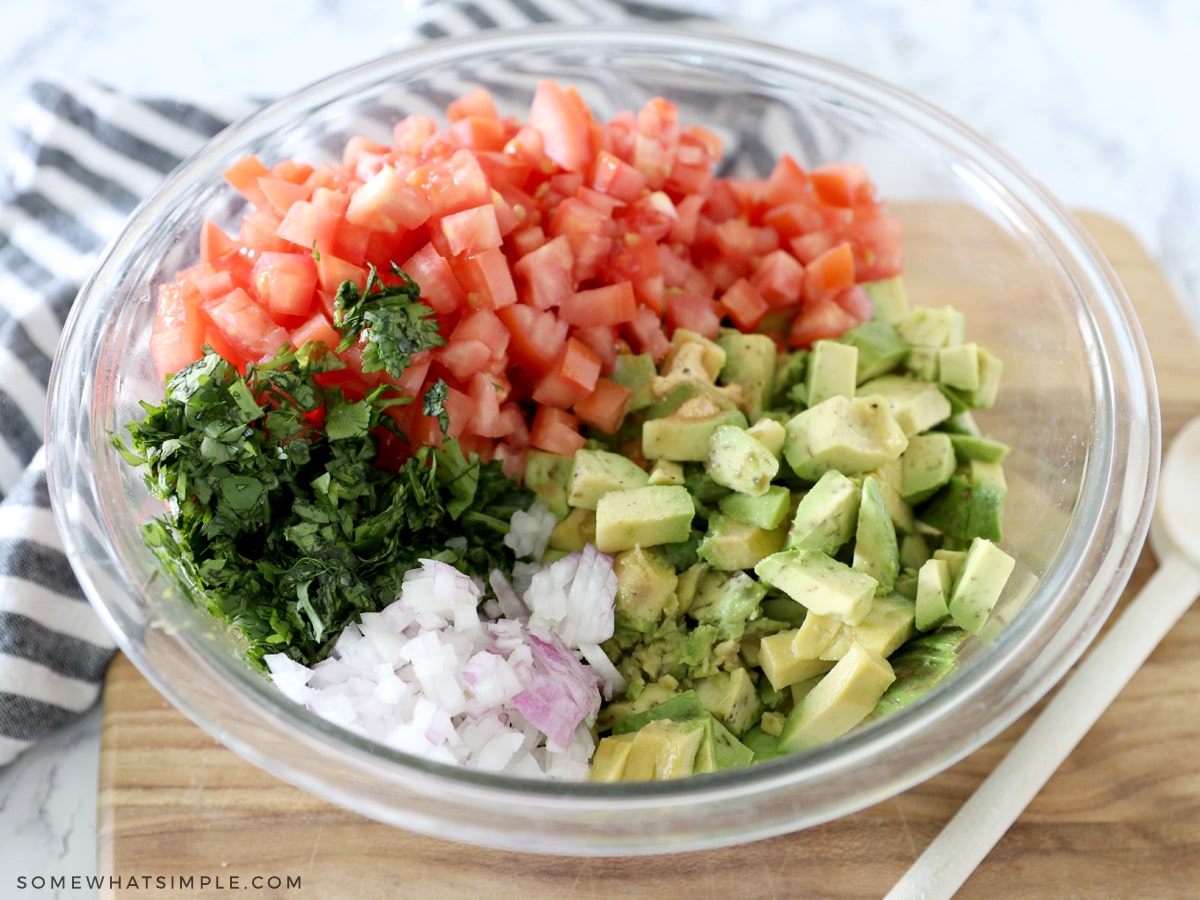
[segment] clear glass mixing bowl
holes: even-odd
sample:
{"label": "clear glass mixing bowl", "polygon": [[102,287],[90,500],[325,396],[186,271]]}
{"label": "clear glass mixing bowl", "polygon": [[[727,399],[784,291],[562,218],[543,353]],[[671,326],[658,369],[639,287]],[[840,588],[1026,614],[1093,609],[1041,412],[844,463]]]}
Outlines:
{"label": "clear glass mixing bowl", "polygon": [[[879,802],[935,774],[997,735],[1052,687],[1092,639],[1118,599],[1145,537],[1159,460],[1158,408],[1149,359],[1130,304],[1115,276],[1073,218],[1019,167],[960,124],[914,97],[824,60],[744,40],[654,30],[544,28],[427,45],[361,65],[288,96],[228,129],[178,169],[139,207],[100,262],[72,310],[52,376],[47,429],[51,499],[73,566],[88,595],[127,655],[160,692],[221,742],[286,781],[375,819],[429,834],[517,850],[588,855],[659,853],[724,845],[801,829]],[[966,312],[969,332],[1004,360],[1006,374],[1001,403],[978,419],[987,431],[1011,445],[1006,542],[1018,571],[984,641],[973,641],[957,672],[912,706],[822,748],[748,768],[664,784],[537,783],[444,767],[361,740],[287,700],[233,651],[225,633],[175,589],[141,541],[139,526],[156,511],[137,473],[120,459],[109,438],[140,413],[137,401],[162,396],[146,350],[155,286],[197,258],[199,228],[205,217],[230,226],[243,202],[220,178],[224,167],[251,151],[268,161],[297,156],[313,163],[336,157],[353,133],[388,140],[393,120],[410,112],[438,115],[448,100],[479,84],[488,87],[504,111],[523,116],[538,78],[574,84],[604,118],[661,94],[679,105],[681,121],[707,125],[727,140],[727,174],[765,175],[777,155],[789,151],[804,165],[845,159],[863,162],[906,227],[908,293],[920,305],[952,303]]]}

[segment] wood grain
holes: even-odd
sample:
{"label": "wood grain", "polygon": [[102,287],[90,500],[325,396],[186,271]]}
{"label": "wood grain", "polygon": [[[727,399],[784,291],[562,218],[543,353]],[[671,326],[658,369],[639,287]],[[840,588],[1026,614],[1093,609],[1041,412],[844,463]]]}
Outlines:
{"label": "wood grain", "polygon": [[[227,896],[234,883],[258,896],[329,898],[576,897],[880,897],[888,890],[1023,731],[1034,711],[980,750],[919,787],[855,815],[795,834],[723,850],[638,859],[598,859],[527,856],[479,849],[401,831],[360,818],[276,780],[222,747],[168,704],[122,656],[109,670],[105,691],[98,818],[98,869],[101,874],[162,880],[102,890],[101,896]],[[962,898],[1189,897],[1200,891],[1200,609],[1192,609],[963,888]],[[1084,221],[1113,264],[1134,301],[1152,351],[1161,395],[1164,441],[1200,409],[1200,341],[1158,268],[1130,233],[1112,220],[1085,214]],[[299,876],[301,887],[254,890],[255,876]],[[1144,552],[1123,601],[1154,571],[1153,556]]]}

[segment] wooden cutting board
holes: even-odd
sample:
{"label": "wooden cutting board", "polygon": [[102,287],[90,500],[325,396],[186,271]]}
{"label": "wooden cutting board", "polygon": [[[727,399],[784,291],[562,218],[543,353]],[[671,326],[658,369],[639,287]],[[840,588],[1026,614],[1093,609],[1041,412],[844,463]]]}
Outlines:
{"label": "wooden cutting board", "polygon": [[[787,836],[717,851],[635,859],[558,858],[481,850],[406,832],[361,818],[280,782],[219,745],[166,702],[122,656],[111,666],[105,687],[98,811],[98,871],[124,883],[100,896],[176,897],[227,896],[230,889],[249,889],[254,896],[301,898],[531,898],[882,897],[1022,733],[1036,710],[979,751],[940,775],[893,799],[843,819]],[[1200,607],[1192,609],[963,888],[960,897],[1161,898],[1200,896]],[[1089,214],[1084,221],[1109,257],[1136,306],[1154,356],[1162,403],[1164,443],[1200,408],[1200,341],[1162,274],[1128,230],[1110,220]],[[1126,601],[1156,567],[1150,550],[1143,553],[1122,603]]]}

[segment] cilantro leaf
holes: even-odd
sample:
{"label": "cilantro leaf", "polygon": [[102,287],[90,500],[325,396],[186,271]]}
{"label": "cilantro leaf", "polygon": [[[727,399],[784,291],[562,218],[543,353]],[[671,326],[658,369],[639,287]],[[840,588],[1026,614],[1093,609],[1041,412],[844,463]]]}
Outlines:
{"label": "cilantro leaf", "polygon": [[422,398],[422,415],[436,417],[443,434],[448,430],[450,425],[448,411],[444,408],[448,398],[448,384],[440,378],[428,386]]}
{"label": "cilantro leaf", "polygon": [[400,278],[399,284],[383,285],[375,268],[371,266],[365,283],[361,291],[355,282],[346,279],[339,287],[334,300],[334,326],[342,336],[337,352],[342,352],[363,341],[362,366],[364,372],[385,371],[394,378],[398,378],[411,363],[413,354],[445,344],[431,308],[420,301],[420,288],[409,276],[395,265],[391,271]]}

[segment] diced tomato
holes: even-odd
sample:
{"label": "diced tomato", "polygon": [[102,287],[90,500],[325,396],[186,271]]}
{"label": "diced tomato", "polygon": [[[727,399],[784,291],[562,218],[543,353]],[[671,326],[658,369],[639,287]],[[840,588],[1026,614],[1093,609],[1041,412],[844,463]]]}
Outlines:
{"label": "diced tomato", "polygon": [[260,305],[242,288],[236,288],[226,296],[203,301],[200,308],[212,323],[239,355],[236,363],[260,361],[274,356],[284,347],[290,344],[290,335],[272,319],[266,309]]}
{"label": "diced tomato", "polygon": [[855,274],[854,257],[850,244],[843,241],[811,260],[804,268],[804,292],[806,300],[811,301],[819,299],[830,298],[838,292],[855,284]]}
{"label": "diced tomato", "polygon": [[903,271],[903,239],[904,231],[902,222],[894,217],[882,215],[858,220],[846,230],[846,238],[853,247],[857,279],[861,281],[871,281],[898,275]]}
{"label": "diced tomato", "polygon": [[865,288],[860,284],[855,284],[838,292],[833,296],[833,300],[855,319],[857,323],[867,322],[874,316],[874,305]]}
{"label": "diced tomato", "polygon": [[247,249],[253,251],[282,251],[293,249],[286,240],[276,233],[280,223],[280,217],[269,206],[248,211],[243,217],[239,228],[238,242]]}
{"label": "diced tomato", "polygon": [[473,308],[484,306],[493,309],[498,309],[516,302],[517,296],[510,266],[502,250],[498,248],[488,248],[475,253],[469,253],[454,257],[450,262],[453,272],[467,294],[467,302]]}
{"label": "diced tomato", "polygon": [[834,231],[823,230],[806,233],[792,239],[789,243],[789,247],[800,262],[806,266],[815,259],[835,246],[839,241],[838,235]]}
{"label": "diced tomato", "polygon": [[542,135],[544,155],[563,169],[572,172],[584,172],[588,170],[593,156],[591,141],[592,116],[583,99],[573,87],[564,87],[550,81],[540,81],[536,87],[529,113],[528,124]]}
{"label": "diced tomato", "polygon": [[521,284],[521,297],[523,301],[540,309],[556,307],[574,291],[574,256],[569,239],[564,235],[559,235],[521,257],[512,267]]}
{"label": "diced tomato", "polygon": [[586,440],[578,431],[579,419],[568,411],[548,406],[540,406],[535,414],[530,433],[530,444],[545,451],[571,457],[586,444]]}
{"label": "diced tomato", "polygon": [[763,256],[750,280],[770,308],[780,308],[798,302],[801,298],[805,275],[805,269],[792,254],[782,249],[777,249]]}
{"label": "diced tomato", "polygon": [[494,206],[490,204],[471,208],[447,215],[440,219],[438,226],[445,240],[450,254],[475,254],[487,249],[499,247],[502,243],[501,234]]}
{"label": "diced tomato", "polygon": [[707,296],[680,291],[669,291],[665,293],[666,319],[670,331],[681,328],[695,332],[714,340],[720,333],[720,318],[713,300]]}
{"label": "diced tomato", "polygon": [[334,253],[334,247],[340,222],[339,214],[324,208],[311,201],[302,201],[294,204],[288,209],[276,231],[277,236],[302,248],[320,253]]}
{"label": "diced tomato", "polygon": [[670,341],[664,332],[662,320],[656,312],[649,307],[643,306],[638,309],[633,320],[622,327],[623,333],[628,337],[635,352],[650,354],[656,363],[662,362],[670,348]]}
{"label": "diced tomato", "polygon": [[435,160],[412,170],[406,178],[409,184],[423,191],[433,216],[439,217],[465,209],[491,203],[491,190],[483,171],[473,152],[466,148],[457,150],[448,158]]}
{"label": "diced tomato", "polygon": [[850,328],[859,323],[855,318],[832,299],[822,299],[815,302],[805,304],[794,320],[787,336],[787,344],[794,348],[807,348],[816,340],[837,338]]}
{"label": "diced tomato", "polygon": [[646,176],[650,187],[654,189],[661,187],[672,170],[680,138],[680,131],[677,107],[662,98],[653,98],[644,105],[637,114],[632,163],[635,168]]}
{"label": "diced tomato", "polygon": [[809,193],[810,183],[807,173],[791,155],[785,154],[779,158],[766,182],[763,200],[768,206],[774,208],[807,197]]}
{"label": "diced tomato", "polygon": [[160,378],[178,371],[201,357],[205,331],[205,323],[200,314],[199,308],[203,298],[197,289],[188,283],[173,282],[162,285],[159,290],[150,338],[151,359]]}
{"label": "diced tomato", "polygon": [[282,216],[295,203],[309,200],[312,192],[308,186],[302,183],[298,183],[275,177],[264,177],[259,179],[258,184],[264,196],[273,209]]}
{"label": "diced tomato", "polygon": [[635,201],[645,189],[647,184],[647,177],[624,160],[607,150],[602,150],[595,156],[589,184],[596,190],[628,203]]}
{"label": "diced tomato", "polygon": [[548,371],[566,343],[569,326],[551,312],[539,310],[524,304],[514,304],[497,310],[496,315],[506,326],[510,334],[509,355],[515,365],[536,376],[540,376]]}
{"label": "diced tomato", "polygon": [[573,337],[568,337],[565,345],[556,358],[549,371],[539,379],[531,397],[537,403],[564,409],[568,409],[592,391],[601,372],[601,359],[590,347]]}
{"label": "diced tomato", "polygon": [[466,293],[447,260],[438,253],[431,243],[427,243],[401,264],[401,269],[418,284],[422,300],[438,313],[449,313],[466,304]]}
{"label": "diced tomato", "polygon": [[490,348],[483,342],[472,339],[465,340],[452,340],[438,350],[438,360],[457,380],[465,382],[477,373],[481,372],[491,361],[492,355]]}
{"label": "diced tomato", "polygon": [[485,437],[494,438],[503,437],[506,433],[507,421],[501,419],[500,410],[500,397],[494,380],[489,374],[481,372],[471,378],[468,388],[468,394],[474,406],[467,427],[472,433]]}
{"label": "diced tomato", "polygon": [[450,102],[447,107],[447,117],[452,123],[471,116],[499,119],[499,114],[489,90],[481,87],[477,87],[466,94]]}
{"label": "diced tomato", "polygon": [[259,178],[270,177],[271,171],[255,155],[248,155],[226,169],[223,174],[226,181],[234,187],[248,201],[256,207],[261,208],[267,206],[268,202],[259,185]]}
{"label": "diced tomato", "polygon": [[252,271],[252,282],[255,293],[275,318],[307,316],[311,310],[318,280],[317,266],[311,253],[286,253],[264,252],[259,255]]}
{"label": "diced tomato", "polygon": [[624,342],[620,341],[616,327],[608,325],[595,325],[586,327],[575,327],[571,332],[572,337],[582,342],[594,351],[601,361],[601,374],[611,374],[622,346]]}
{"label": "diced tomato", "polygon": [[864,167],[857,163],[827,163],[812,169],[809,176],[813,188],[822,201],[831,205],[841,207],[848,207],[871,200],[874,195],[874,188]]}
{"label": "diced tomato", "polygon": [[637,302],[631,281],[622,281],[617,283],[575,292],[563,299],[559,312],[562,319],[571,325],[580,327],[601,326],[612,326],[631,321],[636,313]]}
{"label": "diced tomato", "polygon": [[431,212],[430,205],[423,192],[405,183],[398,171],[393,166],[384,166],[352,193],[346,211],[346,217],[349,222],[376,230],[395,232],[400,229],[414,229],[428,220]]}
{"label": "diced tomato", "polygon": [[206,219],[201,230],[200,247],[201,259],[205,262],[213,262],[236,252],[238,248],[238,242],[225,233],[222,228],[210,220]]}
{"label": "diced tomato", "polygon": [[763,295],[753,283],[743,278],[734,282],[720,297],[718,305],[722,312],[728,316],[740,330],[749,332],[755,330],[770,307]]}
{"label": "diced tomato", "polygon": [[336,350],[340,340],[340,335],[321,311],[313,314],[301,325],[290,332],[291,343],[298,348],[310,341],[317,341],[324,344],[331,350]]}
{"label": "diced tomato", "polygon": [[608,434],[613,434],[618,430],[625,417],[632,394],[632,389],[604,377],[598,380],[592,393],[575,403],[573,410],[582,422],[595,427]]}

